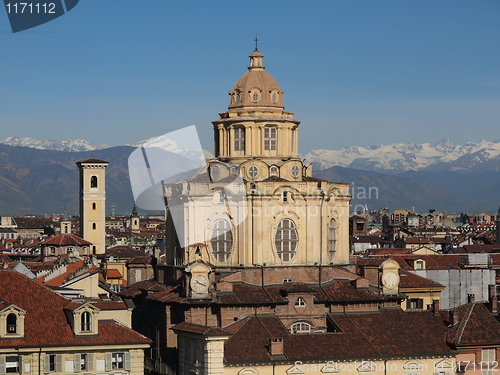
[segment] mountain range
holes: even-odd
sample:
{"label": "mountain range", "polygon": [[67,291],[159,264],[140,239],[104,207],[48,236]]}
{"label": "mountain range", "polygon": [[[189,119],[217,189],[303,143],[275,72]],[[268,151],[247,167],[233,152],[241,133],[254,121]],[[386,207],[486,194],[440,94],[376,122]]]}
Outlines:
{"label": "mountain range", "polygon": [[[455,145],[449,141],[444,140],[438,143],[378,145],[371,147],[350,147],[339,150],[314,150],[305,155],[306,162],[313,162],[315,176],[331,181],[350,182],[353,198],[352,207],[368,205],[371,210],[387,205],[391,210],[403,208],[424,212],[433,209],[459,212],[466,211],[481,211],[495,213],[500,203],[500,141],[471,143],[461,146]],[[66,205],[68,213],[78,213],[78,173],[75,162],[90,157],[100,158],[110,162],[107,171],[107,209],[110,213],[112,204],[117,213],[129,213],[134,204],[128,172],[128,157],[135,150],[134,146],[105,147],[105,145],[93,146],[84,140],[66,141],[51,140],[37,141],[30,138],[17,138],[11,137],[0,144],[0,214],[26,214],[61,213]],[[190,152],[164,141],[165,149],[180,154]]]}

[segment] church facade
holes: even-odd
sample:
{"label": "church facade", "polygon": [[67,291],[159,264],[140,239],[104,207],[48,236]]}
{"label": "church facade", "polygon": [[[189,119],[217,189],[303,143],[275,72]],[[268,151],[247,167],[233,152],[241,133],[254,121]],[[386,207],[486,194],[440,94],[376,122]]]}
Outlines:
{"label": "church facade", "polygon": [[[299,121],[295,120],[292,113],[285,111],[283,103],[283,92],[277,82],[265,70],[262,54],[256,49],[251,55],[248,70],[229,92],[230,100],[228,110],[220,115],[220,119],[213,121],[215,156],[196,177],[179,184],[178,189],[183,192],[181,196],[172,194],[173,186],[166,190],[167,213],[171,213],[168,206],[175,206],[177,215],[183,215],[184,228],[177,228],[178,241],[173,240],[175,236],[172,220],[167,219],[167,260],[169,265],[180,266],[199,260],[207,262],[218,268],[235,267],[261,267],[319,265],[340,265],[349,263],[348,220],[350,195],[347,183],[332,183],[312,177],[312,165],[306,165],[298,153]],[[238,177],[242,184],[233,183]],[[235,190],[243,188],[245,194]]]}

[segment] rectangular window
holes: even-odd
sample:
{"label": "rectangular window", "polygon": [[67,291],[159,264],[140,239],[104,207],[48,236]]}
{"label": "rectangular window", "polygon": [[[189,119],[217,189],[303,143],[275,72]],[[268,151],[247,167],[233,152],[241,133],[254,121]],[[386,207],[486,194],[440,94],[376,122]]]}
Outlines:
{"label": "rectangular window", "polygon": [[407,308],[410,309],[423,309],[423,299],[413,298],[415,299],[409,299],[407,303]]}
{"label": "rectangular window", "polygon": [[112,353],[112,369],[124,369],[124,353]]}
{"label": "rectangular window", "polygon": [[56,355],[49,355],[48,358],[48,371],[51,372],[56,372]]}
{"label": "rectangular window", "polygon": [[245,128],[239,127],[238,127],[234,129],[234,151],[245,151]]}
{"label": "rectangular window", "polygon": [[266,126],[264,130],[265,131],[264,138],[264,145],[265,150],[270,151],[276,151],[277,139],[277,129],[276,127]]}
{"label": "rectangular window", "polygon": [[493,348],[489,348],[487,349],[482,349],[482,361],[483,363],[488,362],[495,362],[496,360],[496,350]]}
{"label": "rectangular window", "polygon": [[6,373],[20,373],[21,367],[21,357],[19,356],[7,356],[5,360],[5,368]]}
{"label": "rectangular window", "polygon": [[88,355],[86,354],[81,354],[80,357],[80,366],[81,370],[88,370]]}

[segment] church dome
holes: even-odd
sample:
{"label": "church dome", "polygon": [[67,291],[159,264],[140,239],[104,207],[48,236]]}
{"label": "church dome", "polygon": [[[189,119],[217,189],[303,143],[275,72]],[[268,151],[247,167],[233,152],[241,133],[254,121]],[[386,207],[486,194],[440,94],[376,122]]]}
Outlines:
{"label": "church dome", "polygon": [[230,99],[229,109],[235,108],[252,107],[263,107],[284,108],[282,100],[282,92],[278,84],[271,75],[264,70],[263,59],[264,56],[256,49],[250,56],[250,65],[247,72],[238,80],[233,89],[229,91]]}

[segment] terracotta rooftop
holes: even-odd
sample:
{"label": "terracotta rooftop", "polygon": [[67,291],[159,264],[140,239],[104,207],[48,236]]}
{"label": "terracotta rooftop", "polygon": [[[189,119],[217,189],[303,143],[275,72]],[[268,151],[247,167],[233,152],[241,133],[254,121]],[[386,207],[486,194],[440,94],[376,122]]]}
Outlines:
{"label": "terracotta rooftop", "polygon": [[181,331],[191,333],[200,334],[206,336],[226,336],[231,334],[230,332],[222,328],[215,327],[211,327],[184,322],[179,324],[171,328],[175,331]]}
{"label": "terracotta rooftop", "polygon": [[145,251],[135,249],[129,246],[114,246],[116,247],[109,248],[105,250],[105,254],[101,254],[97,257],[108,257],[112,256],[116,258],[131,258],[148,255],[144,252]]}
{"label": "terracotta rooftop", "polygon": [[18,226],[17,229],[42,229],[46,227],[59,225],[60,224],[51,218],[41,217],[15,217],[15,220]]}
{"label": "terracotta rooftop", "polygon": [[152,342],[144,336],[112,320],[99,320],[98,325],[98,335],[81,337],[75,336],[64,310],[71,301],[59,295],[48,288],[16,272],[8,271],[0,271],[0,299],[7,303],[11,303],[25,310],[26,312],[24,327],[25,335],[24,339],[16,339],[0,340],[0,348],[40,347],[57,346],[72,346],[136,344],[148,344]]}
{"label": "terracotta rooftop", "polygon": [[50,238],[46,240],[41,243],[42,246],[52,245],[53,246],[88,246],[93,244],[87,241],[82,238],[72,234],[62,234]]}
{"label": "terracotta rooftop", "polygon": [[[483,303],[470,303],[456,307],[453,310],[441,312],[445,321],[449,326],[447,336],[447,341],[455,346],[498,345],[498,341],[500,336],[500,324],[496,318]],[[458,320],[457,324],[451,325],[450,314],[454,312],[458,313]]]}
{"label": "terracotta rooftop", "polygon": [[142,281],[134,284],[125,290],[120,292],[119,295],[126,298],[131,298],[139,295],[143,293],[164,291],[168,287],[163,284],[160,284],[153,280],[145,280],[147,281]]}
{"label": "terracotta rooftop", "polygon": [[342,314],[332,314],[328,316],[340,330],[338,332],[303,334],[292,334],[276,316],[252,316],[224,328],[234,334],[225,344],[225,360],[230,363],[270,362],[269,341],[274,338],[282,338],[284,345],[284,354],[288,361],[307,360],[331,360],[351,358],[358,359],[380,357],[438,355],[451,355],[455,353],[445,342],[445,327],[441,322],[440,318],[427,311],[414,313],[408,313],[398,309],[381,309],[378,313]]}
{"label": "terracotta rooftop", "polygon": [[439,283],[418,275],[414,273],[402,271],[400,274],[400,279],[399,288],[434,288],[444,290],[446,287]]}

